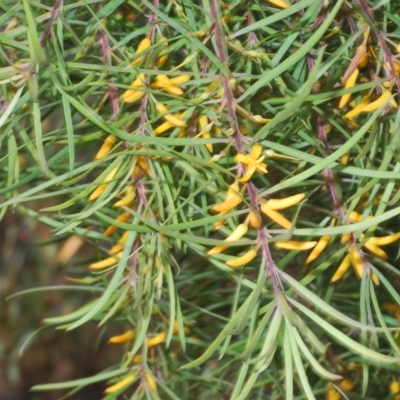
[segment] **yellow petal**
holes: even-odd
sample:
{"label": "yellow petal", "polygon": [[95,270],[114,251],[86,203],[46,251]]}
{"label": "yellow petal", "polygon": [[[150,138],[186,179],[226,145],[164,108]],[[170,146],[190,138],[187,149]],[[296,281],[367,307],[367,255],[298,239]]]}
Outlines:
{"label": "yellow petal", "polygon": [[343,390],[346,391],[351,391],[355,386],[356,382],[351,381],[348,379],[343,379],[339,384],[338,386]]}
{"label": "yellow petal", "polygon": [[368,96],[364,96],[361,100],[359,104],[352,110],[345,114],[344,118],[349,119],[351,119],[355,117],[361,113],[364,106],[368,105],[370,102],[370,97]]}
{"label": "yellow petal", "polygon": [[135,189],[131,186],[126,189],[126,196],[125,196],[120,200],[116,202],[113,206],[114,208],[119,207],[127,206],[131,205],[136,196],[136,194]]}
{"label": "yellow petal", "polygon": [[157,386],[156,382],[152,375],[146,373],[145,378],[146,376],[146,381],[148,385],[154,392],[158,393]]}
{"label": "yellow petal", "polygon": [[376,272],[371,272],[371,278],[375,285],[379,285],[380,284],[378,276],[374,273]]}
{"label": "yellow petal", "polygon": [[136,374],[132,374],[115,384],[105,389],[104,394],[109,394],[114,393],[118,391],[132,382],[136,379]]}
{"label": "yellow petal", "polygon": [[253,160],[257,160],[261,155],[263,149],[261,145],[255,145],[252,147],[251,154],[250,152],[249,157],[253,159]]}
{"label": "yellow petal", "polygon": [[84,241],[80,236],[74,234],[69,237],[58,252],[57,257],[56,259],[58,263],[63,264],[67,263],[78,251],[82,245],[83,245]]}
{"label": "yellow petal", "polygon": [[165,332],[161,332],[156,336],[152,338],[148,338],[147,341],[147,348],[155,347],[156,346],[160,344],[165,340],[166,334]]}
{"label": "yellow petal", "polygon": [[118,263],[122,255],[122,252],[119,253],[113,256],[98,262],[90,264],[89,269],[92,270],[99,270],[107,268],[112,266]]}
{"label": "yellow petal", "polygon": [[89,201],[95,200],[97,198],[102,194],[107,187],[107,183],[111,181],[113,179],[117,172],[119,167],[116,167],[108,174],[101,185],[96,188],[89,198]]}
{"label": "yellow petal", "polygon": [[292,223],[279,213],[276,211],[270,208],[267,204],[263,204],[261,207],[261,211],[272,220],[279,225],[286,229],[290,229],[292,225]]}
{"label": "yellow petal", "polygon": [[[228,242],[237,241],[241,238],[247,233],[248,229],[248,227],[244,224],[239,224],[235,229],[225,240],[225,242]],[[216,246],[210,250],[206,255],[209,256],[220,253],[228,248],[228,246]]]}
{"label": "yellow petal", "polygon": [[[135,54],[138,54],[142,52],[151,46],[151,42],[149,38],[144,38],[139,44]],[[131,63],[131,66],[134,66],[140,63],[144,56],[142,56],[138,58]]]}
{"label": "yellow petal", "polygon": [[331,236],[327,235],[323,235],[319,240],[317,244],[309,255],[306,261],[306,265],[310,264],[313,261],[321,254],[326,247],[329,242]]}
{"label": "yellow petal", "polygon": [[163,118],[164,118],[173,125],[177,127],[186,127],[187,125],[186,123],[178,118],[171,114],[168,114],[163,116]]}
{"label": "yellow petal", "polygon": [[300,241],[278,241],[274,243],[279,249],[292,250],[308,250],[316,246],[317,242],[315,241],[302,242]]}
{"label": "yellow petal", "polygon": [[262,224],[262,222],[258,215],[258,214],[253,211],[250,211],[249,216],[249,224],[251,228],[255,229],[259,229]]}
{"label": "yellow petal", "polygon": [[[116,221],[119,222],[123,223],[127,221],[129,219],[130,215],[130,213],[129,212],[125,212],[123,213],[117,217]],[[108,236],[115,232],[118,228],[114,225],[110,225],[106,230],[104,233],[105,236]]]}
{"label": "yellow petal", "polygon": [[[356,212],[357,211],[352,211],[349,215],[349,219],[354,222],[361,222],[363,219],[363,215]],[[372,216],[367,216],[366,220],[368,220],[372,218]]]}
{"label": "yellow petal", "polygon": [[110,344],[118,344],[125,343],[129,341],[134,338],[135,333],[133,330],[129,330],[123,334],[111,337],[108,341],[107,343]]}
{"label": "yellow petal", "polygon": [[269,208],[273,209],[274,210],[282,210],[288,208],[297,204],[302,200],[304,199],[305,195],[305,193],[302,193],[281,199],[271,199],[266,202]]}
{"label": "yellow petal", "polygon": [[168,113],[168,110],[166,106],[159,102],[158,101],[155,105],[156,109],[160,114],[164,114]]}
{"label": "yellow petal", "polygon": [[239,179],[237,180],[241,183],[244,183],[248,181],[256,171],[256,166],[254,165],[248,165],[246,170],[245,175],[244,175]]}
{"label": "yellow petal", "polygon": [[175,126],[168,121],[166,121],[155,129],[154,128],[154,133],[155,135],[159,135],[174,127]]}
{"label": "yellow petal", "polygon": [[377,246],[384,246],[390,244],[394,242],[400,238],[400,232],[386,236],[382,237],[371,237],[367,242]]}
{"label": "yellow petal", "polygon": [[232,209],[242,202],[242,196],[239,194],[237,194],[228,200],[214,206],[211,209],[212,212],[216,212],[218,213],[232,210]]}
{"label": "yellow petal", "polygon": [[174,85],[176,85],[184,83],[190,80],[191,78],[191,76],[186,74],[182,74],[182,75],[171,78],[170,77],[170,82]]}
{"label": "yellow petal", "polygon": [[95,160],[99,160],[105,157],[108,153],[116,141],[116,137],[113,135],[109,135],[104,141],[103,145],[101,147],[95,157]]}
{"label": "yellow petal", "polygon": [[358,250],[356,248],[352,248],[352,249],[350,252],[351,261],[352,265],[357,277],[360,279],[362,278],[363,270],[363,263],[360,255]]}
{"label": "yellow petal", "polygon": [[376,245],[372,244],[369,240],[364,244],[364,247],[368,249],[370,252],[374,254],[380,258],[384,259],[388,259],[389,257],[386,252]]}
{"label": "yellow petal", "polygon": [[135,102],[141,99],[145,94],[145,92],[144,91],[134,90],[129,89],[124,93],[122,98],[123,102],[130,104]]}
{"label": "yellow petal", "polygon": [[256,250],[252,249],[248,251],[244,254],[245,255],[233,259],[226,262],[226,266],[227,265],[233,268],[244,266],[255,258],[257,254]]}
{"label": "yellow petal", "polygon": [[[359,71],[357,67],[349,78],[345,83],[345,88],[350,88],[354,86],[356,82],[359,72]],[[349,100],[351,96],[351,94],[346,94],[341,97],[338,108],[340,109],[344,107],[347,103]]]}
{"label": "yellow petal", "polygon": [[331,277],[331,282],[333,283],[340,279],[344,274],[347,270],[350,265],[351,261],[351,257],[350,254],[347,254],[344,258],[342,262],[332,278]]}
{"label": "yellow petal", "polygon": [[268,2],[274,5],[283,9],[289,8],[290,6],[291,5],[287,3],[283,0],[268,0]]}
{"label": "yellow petal", "polygon": [[362,108],[361,111],[362,112],[371,112],[376,110],[384,104],[392,95],[392,93],[388,90],[384,90],[381,96],[376,100],[374,102],[370,103]]}

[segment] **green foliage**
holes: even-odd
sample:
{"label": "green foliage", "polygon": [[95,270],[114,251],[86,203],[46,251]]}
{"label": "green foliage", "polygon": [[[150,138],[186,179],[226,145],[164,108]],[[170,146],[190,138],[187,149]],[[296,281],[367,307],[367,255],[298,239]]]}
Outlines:
{"label": "green foliage", "polygon": [[[91,300],[69,314],[43,320],[45,328],[70,331],[95,320],[108,340],[112,329],[122,333],[109,339],[126,350],[121,362],[94,376],[68,382],[35,386],[34,390],[68,389],[70,394],[91,383],[104,381],[104,399],[130,398],[173,399],[293,399],[388,398],[396,393],[400,356],[398,336],[400,307],[398,257],[400,116],[397,104],[400,85],[398,1],[381,2],[374,8],[364,0],[326,2],[303,0],[290,4],[282,0],[229,1],[99,0],[45,2],[5,0],[0,5],[1,164],[0,169],[1,216],[11,209],[44,223],[66,241],[59,254],[59,262],[68,263],[79,247],[79,238],[95,246],[98,258],[67,273],[75,283],[66,289],[91,293]],[[31,205],[50,197],[53,205],[39,211]],[[109,346],[103,338],[98,346]]]}

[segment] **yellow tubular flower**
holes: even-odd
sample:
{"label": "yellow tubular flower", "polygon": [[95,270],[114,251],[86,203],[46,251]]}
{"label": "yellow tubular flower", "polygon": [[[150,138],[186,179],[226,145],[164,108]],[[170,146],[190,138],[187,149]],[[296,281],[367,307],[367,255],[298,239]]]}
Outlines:
{"label": "yellow tubular flower", "polygon": [[156,382],[152,375],[151,375],[147,373],[145,374],[146,380],[146,381],[148,385],[154,392],[158,393],[157,386]]}
{"label": "yellow tubular flower", "polygon": [[217,213],[223,212],[227,212],[231,210],[243,201],[242,197],[239,193],[235,193],[228,199],[223,202],[212,207],[211,210],[213,212],[219,212]]}
{"label": "yellow tubular flower", "polygon": [[165,122],[159,126],[153,131],[155,135],[159,135],[163,133],[172,128],[175,126],[168,121],[167,121]]}
{"label": "yellow tubular flower", "polygon": [[143,88],[145,83],[145,78],[144,74],[139,74],[137,78],[133,81],[131,85],[132,89],[128,89],[123,95],[122,97],[122,101],[126,103],[132,103],[137,101],[144,96],[145,92],[142,90],[138,90],[139,88]]}
{"label": "yellow tubular flower", "polygon": [[314,261],[317,257],[319,257],[328,244],[330,239],[330,235],[325,235],[321,237],[311,253],[309,255],[305,263],[307,265]]}
{"label": "yellow tubular flower", "polygon": [[[399,382],[395,380],[390,384],[389,389],[390,394],[392,394],[392,395],[400,393],[400,384]],[[400,400],[400,395],[394,398],[394,400]]]}
{"label": "yellow tubular flower", "polygon": [[370,103],[370,97],[368,96],[364,96],[360,101],[360,103],[352,110],[345,114],[344,118],[347,119],[351,119],[355,117],[361,113],[363,108]]}
{"label": "yellow tubular flower", "polygon": [[[356,68],[352,74],[346,82],[344,87],[345,89],[353,87],[355,85],[359,72],[358,68]],[[341,97],[338,108],[340,109],[344,107],[347,103],[349,100],[351,96],[351,94],[346,94]]]}
{"label": "yellow tubular flower", "polygon": [[248,181],[256,171],[263,173],[267,173],[267,165],[262,162],[266,155],[259,157],[262,151],[262,147],[258,145],[254,145],[252,149],[251,153],[247,155],[239,153],[235,156],[234,161],[239,162],[247,166],[247,170],[244,176],[238,180],[243,183]]}
{"label": "yellow tubular flower", "polygon": [[118,263],[122,255],[122,252],[120,252],[113,256],[98,262],[90,264],[89,269],[92,270],[99,270],[107,268],[112,266]]}
{"label": "yellow tubular flower", "polygon": [[341,400],[342,396],[341,395],[336,389],[332,387],[332,388],[329,389],[326,394],[326,400]]}
{"label": "yellow tubular flower", "polygon": [[[356,211],[352,211],[349,215],[349,219],[354,222],[360,222],[364,219],[363,218],[362,214],[357,213]],[[367,216],[366,220],[372,219],[372,216]]]}
{"label": "yellow tubular flower", "polygon": [[258,115],[252,115],[250,118],[251,121],[255,123],[264,124],[265,124],[271,121],[271,119],[263,118],[262,116]]}
{"label": "yellow tubular flower", "polygon": [[341,165],[347,165],[348,162],[350,158],[350,154],[351,154],[349,150],[348,152],[347,152],[341,157],[340,162]]}
{"label": "yellow tubular flower", "polygon": [[161,44],[166,48],[159,53],[159,57],[157,61],[157,66],[159,66],[159,67],[164,65],[168,58],[169,57],[165,54],[168,48],[168,42],[166,38],[165,37],[161,37],[159,41],[159,44]]}
{"label": "yellow tubular flower", "polygon": [[136,90],[129,90],[124,93],[123,98],[122,97],[123,102],[130,104],[135,102],[141,99],[145,94],[145,92],[144,91]]}
{"label": "yellow tubular flower", "polygon": [[111,181],[114,177],[116,174],[118,170],[118,167],[116,167],[107,175],[103,182],[103,184],[99,185],[94,191],[89,198],[89,201],[92,201],[98,198],[104,191],[107,187],[107,183]]}
{"label": "yellow tubular flower", "polygon": [[115,384],[105,389],[104,394],[109,394],[114,393],[118,391],[128,385],[128,384],[133,382],[136,378],[136,374],[134,374],[127,376],[127,377]]}
{"label": "yellow tubular flower", "polygon": [[358,67],[360,68],[364,68],[368,63],[369,56],[368,53],[365,53],[360,59],[359,64],[358,62]]}
{"label": "yellow tubular flower", "polygon": [[104,141],[103,145],[101,147],[95,157],[95,160],[99,160],[105,157],[111,149],[113,145],[114,145],[116,141],[116,137],[113,135],[109,135]]}
{"label": "yellow tubular flower", "polygon": [[120,207],[127,206],[131,205],[136,196],[136,192],[133,186],[128,186],[125,190],[126,195],[120,200],[116,202],[113,206],[115,208]]}
{"label": "yellow tubular flower", "polygon": [[[232,242],[240,240],[247,232],[248,231],[248,227],[243,224],[239,224],[235,229],[225,240],[225,242]],[[216,246],[210,250],[210,251],[205,255],[210,256],[220,253],[228,248],[228,246]]]}
{"label": "yellow tubular flower", "polygon": [[292,6],[283,0],[266,0],[270,3],[280,8],[285,9],[290,8],[288,7]]}
{"label": "yellow tubular flower", "polygon": [[182,127],[180,128],[187,127],[187,124],[183,121],[175,116],[171,114],[168,114],[163,116],[163,118],[167,120],[169,122],[176,127]]}
{"label": "yellow tubular flower", "polygon": [[152,338],[148,338],[147,341],[147,348],[151,348],[156,346],[160,344],[165,340],[166,334],[165,332],[161,332],[156,336]]}
{"label": "yellow tubular flower", "polygon": [[273,209],[274,210],[282,210],[288,208],[297,204],[302,200],[304,199],[305,195],[305,193],[300,193],[302,194],[297,194],[292,196],[281,199],[271,199],[266,202],[269,208]]}
{"label": "yellow tubular flower", "polygon": [[183,74],[172,78],[170,78],[170,82],[174,85],[177,85],[188,82],[191,78],[191,76],[186,74]]}
{"label": "yellow tubular flower", "polygon": [[[119,222],[123,223],[127,221],[129,219],[130,215],[130,213],[129,212],[125,212],[123,213],[117,217],[116,221]],[[118,228],[114,225],[110,225],[106,230],[104,233],[105,236],[109,236],[115,232]]]}
{"label": "yellow tubular flower", "polygon": [[352,391],[350,390],[354,389],[356,382],[354,382],[348,379],[344,379],[339,383],[339,387],[343,390],[346,391]]}
{"label": "yellow tubular flower", "polygon": [[132,330],[129,330],[123,334],[111,337],[108,341],[107,343],[110,344],[118,344],[125,343],[129,341],[134,338],[135,334],[136,333]]}
{"label": "yellow tubular flower", "polygon": [[363,265],[361,257],[357,248],[352,247],[352,249],[350,251],[350,257],[352,265],[357,277],[360,279],[362,278],[363,270]]}
{"label": "yellow tubular flower", "polygon": [[[378,276],[374,273],[376,272],[371,272],[371,278],[375,285],[379,285],[380,283]],[[399,399],[397,400],[400,400],[400,396]]]}
{"label": "yellow tubular flower", "polygon": [[371,112],[375,111],[380,107],[391,97],[392,93],[388,90],[384,90],[382,94],[378,99],[371,103],[370,103],[362,108],[361,111],[362,112]]}
{"label": "yellow tubular flower", "polygon": [[253,211],[250,211],[249,216],[249,223],[250,227],[254,229],[258,229],[261,227],[262,223],[262,222],[257,213]]}
{"label": "yellow tubular flower", "polygon": [[347,254],[343,260],[339,267],[331,279],[332,284],[333,283],[340,279],[345,273],[350,265],[351,261],[351,255],[349,254]]}
{"label": "yellow tubular flower", "polygon": [[226,262],[226,265],[233,268],[244,266],[255,258],[257,253],[256,250],[252,249],[248,251],[244,254],[245,255],[233,259]]}
{"label": "yellow tubular flower", "polygon": [[268,217],[276,223],[286,229],[290,229],[292,225],[292,223],[279,213],[276,211],[270,208],[267,204],[263,204],[261,207],[261,211]]}
{"label": "yellow tubular flower", "polygon": [[373,244],[368,240],[363,246],[371,252],[380,258],[387,260],[389,257],[385,251],[384,251],[379,247]]}
{"label": "yellow tubular flower", "polygon": [[[144,51],[151,46],[151,42],[149,38],[146,37],[140,42],[135,54],[138,54]],[[131,63],[131,66],[134,66],[140,63],[142,60],[144,56],[142,56],[138,58]]]}
{"label": "yellow tubular flower", "polygon": [[275,244],[279,249],[292,250],[309,250],[315,246],[316,246],[317,242],[315,241],[302,242],[298,241],[279,241],[275,242]]}
{"label": "yellow tubular flower", "polygon": [[351,238],[351,233],[348,232],[348,233],[343,234],[341,238],[340,243],[343,243],[341,244],[349,242]]}
{"label": "yellow tubular flower", "polygon": [[387,236],[381,237],[371,237],[368,241],[368,243],[378,246],[384,246],[390,244],[394,242],[400,238],[400,232]]}
{"label": "yellow tubular flower", "polygon": [[132,363],[139,363],[143,362],[143,356],[140,354],[135,355],[132,359]]}

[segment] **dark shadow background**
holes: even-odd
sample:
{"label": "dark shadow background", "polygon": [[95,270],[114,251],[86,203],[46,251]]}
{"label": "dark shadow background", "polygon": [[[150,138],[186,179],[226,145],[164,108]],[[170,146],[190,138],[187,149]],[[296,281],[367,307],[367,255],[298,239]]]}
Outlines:
{"label": "dark shadow background", "polygon": [[[39,287],[68,284],[66,278],[80,262],[83,270],[82,261],[93,257],[93,249],[88,245],[81,248],[77,254],[65,265],[57,265],[56,260],[57,253],[63,241],[54,241],[54,235],[46,226],[13,212],[8,212],[0,223],[0,400],[55,400],[66,394],[66,391],[38,392],[30,392],[31,387],[38,384],[67,381],[91,376],[120,361],[121,353],[119,348],[106,346],[106,334],[100,335],[96,323],[89,323],[71,332],[57,331],[51,327],[41,331],[33,336],[20,356],[21,348],[29,336],[42,326],[43,318],[67,314],[77,309],[89,299],[88,294],[68,291],[56,290],[27,294],[7,300],[7,297],[20,291]],[[69,398],[73,400],[100,400],[106,383],[100,383],[81,390]]]}

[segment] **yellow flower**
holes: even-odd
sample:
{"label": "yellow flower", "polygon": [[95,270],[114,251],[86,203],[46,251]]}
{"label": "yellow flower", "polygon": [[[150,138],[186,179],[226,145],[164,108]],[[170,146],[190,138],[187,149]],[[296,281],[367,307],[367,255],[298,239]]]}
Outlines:
{"label": "yellow flower", "polygon": [[[356,68],[352,74],[347,80],[344,87],[347,89],[352,87],[355,85],[359,72],[358,68]],[[347,103],[349,100],[351,96],[351,94],[346,94],[341,97],[338,108],[340,109],[344,107]]]}
{"label": "yellow flower", "polygon": [[253,249],[251,249],[248,251],[243,255],[239,257],[233,259],[226,262],[226,266],[227,265],[233,268],[239,267],[245,265],[251,261],[256,257],[257,251]]}
{"label": "yellow flower", "polygon": [[276,247],[280,249],[291,250],[308,250],[316,246],[317,242],[315,241],[302,242],[300,241],[291,241],[287,240],[289,241],[279,241],[275,242]]}
{"label": "yellow flower", "polygon": [[[130,213],[128,212],[124,212],[116,218],[116,221],[119,222],[123,223],[127,221],[129,219],[130,215]],[[104,234],[105,236],[109,236],[115,232],[118,228],[114,225],[110,225],[105,231]]]}
{"label": "yellow flower", "polygon": [[269,200],[261,206],[261,211],[272,220],[279,225],[286,229],[291,229],[292,223],[276,210],[280,210],[288,208],[297,204],[305,198],[305,193],[301,193],[296,195],[280,199],[271,199]]}
{"label": "yellow flower", "polygon": [[105,389],[104,394],[109,394],[114,393],[125,387],[129,384],[133,382],[136,378],[137,374],[132,374],[128,376],[115,384]]}
{"label": "yellow flower", "polygon": [[107,187],[107,183],[111,181],[114,177],[116,174],[118,170],[118,167],[116,167],[107,175],[102,184],[97,187],[94,191],[89,198],[89,201],[92,201],[96,199],[104,192]]}
{"label": "yellow flower", "polygon": [[103,145],[101,147],[95,157],[95,160],[99,160],[105,157],[111,149],[113,145],[114,145],[116,141],[116,137],[113,135],[109,135],[104,141]]}
{"label": "yellow flower", "polygon": [[[389,390],[390,394],[396,394],[400,393],[400,385],[399,381],[395,380],[390,384]],[[394,400],[400,400],[400,394],[396,396],[395,395]]]}
{"label": "yellow flower", "polygon": [[107,343],[110,344],[118,344],[125,343],[129,341],[134,338],[135,332],[132,330],[128,330],[123,334],[111,337],[108,341]]}
{"label": "yellow flower", "polygon": [[223,202],[212,207],[211,210],[213,212],[219,212],[217,213],[228,212],[232,210],[232,209],[242,202],[243,199],[239,191],[239,186],[237,181],[235,181],[229,188],[225,199],[224,202]]}
{"label": "yellow flower", "polygon": [[[332,284],[333,283],[340,279],[345,273],[350,265],[351,264],[358,279],[361,279],[363,272],[364,267],[363,266],[363,261],[361,257],[360,252],[355,245],[351,245],[348,250],[349,252],[345,257],[337,270],[331,279]],[[376,285],[379,285],[379,280],[376,274],[373,271],[371,274],[371,278]]]}
{"label": "yellow flower", "polygon": [[165,340],[166,334],[165,332],[161,332],[156,336],[152,338],[148,338],[147,341],[147,348],[155,347],[156,346],[160,344]]}
{"label": "yellow flower", "polygon": [[[151,42],[149,38],[146,37],[140,42],[136,51],[135,54],[137,54],[141,53],[151,46]],[[144,57],[145,56],[142,56],[138,58],[131,63],[131,66],[134,66],[140,63]]]}
{"label": "yellow flower", "polygon": [[137,78],[133,81],[131,85],[131,89],[129,89],[124,93],[122,97],[122,101],[129,104],[137,101],[144,96],[145,92],[143,89],[145,85],[145,78],[144,74],[139,74]]}
{"label": "yellow flower", "polygon": [[262,147],[259,145],[254,145],[252,148],[251,153],[247,155],[241,154],[237,154],[234,159],[235,162],[240,162],[246,165],[247,169],[245,175],[239,179],[240,184],[248,181],[256,171],[262,173],[267,173],[267,165],[261,161],[266,157],[261,155],[262,151]]}
{"label": "yellow flower", "polygon": [[[248,228],[245,224],[239,224],[235,229],[225,240],[225,242],[232,242],[237,241],[243,237],[247,232]],[[220,253],[228,248],[230,246],[216,246],[210,250],[207,254],[207,256],[209,256]]]}

